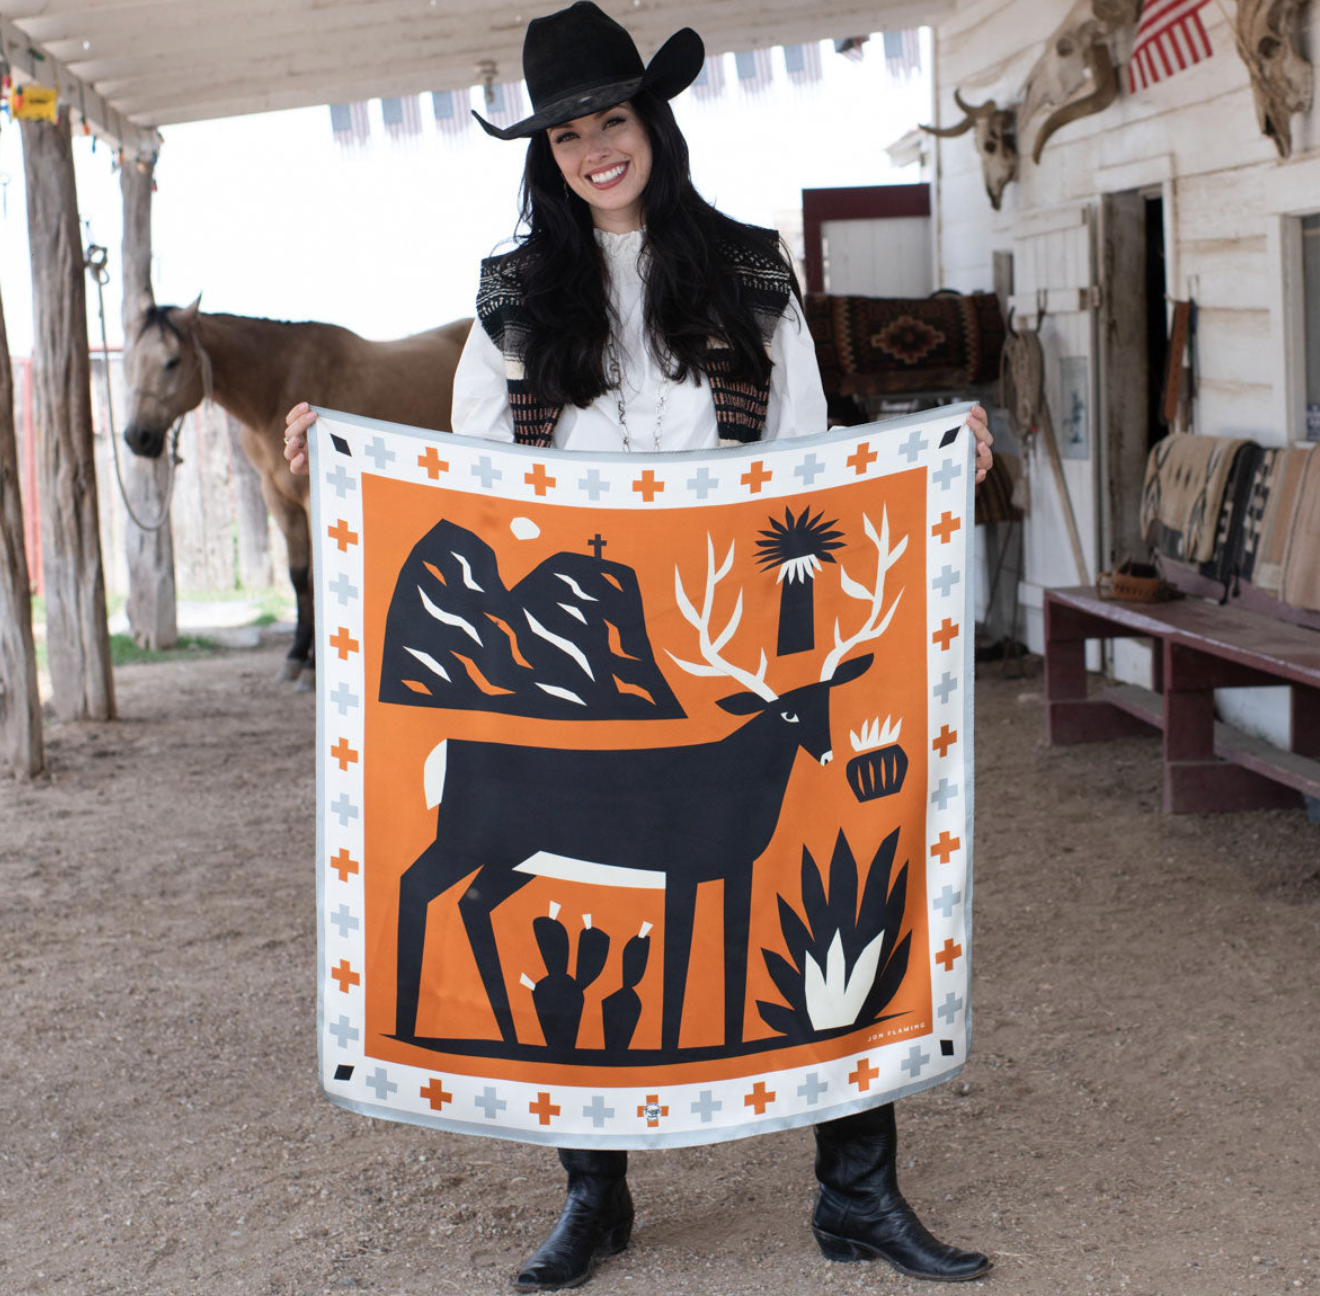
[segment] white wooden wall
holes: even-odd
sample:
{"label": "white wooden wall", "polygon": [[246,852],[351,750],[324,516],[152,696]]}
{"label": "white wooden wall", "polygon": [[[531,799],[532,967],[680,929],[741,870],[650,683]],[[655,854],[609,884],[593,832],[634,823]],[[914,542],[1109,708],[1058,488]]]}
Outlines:
{"label": "white wooden wall", "polygon": [[824,291],[831,294],[882,297],[926,297],[934,290],[931,250],[931,224],[929,216],[826,221],[821,224],[824,259]]}
{"label": "white wooden wall", "polygon": [[[1248,435],[1268,446],[1304,438],[1299,235],[1294,217],[1320,210],[1320,116],[1315,109],[1292,120],[1293,156],[1284,163],[1258,128],[1247,69],[1236,51],[1230,3],[1201,9],[1214,51],[1212,58],[1130,96],[1126,91],[1103,113],[1066,125],[1047,143],[1038,166],[1029,161],[1031,140],[1020,140],[1020,179],[1006,188],[1000,213],[989,208],[971,135],[938,141],[935,168],[936,276],[942,285],[966,291],[991,287],[993,252],[1014,251],[1016,299],[1032,296],[1042,277],[1066,283],[1083,277],[1069,254],[1038,231],[1083,211],[1095,212],[1100,194],[1140,189],[1163,195],[1169,292],[1198,302],[1193,431],[1214,435]],[[956,87],[968,102],[1020,102],[1025,80],[1045,42],[1069,11],[1069,0],[968,0],[936,29],[936,77],[939,125],[954,124],[961,116],[951,98]],[[1049,493],[1038,462],[1032,477],[1033,514],[1028,531],[1022,599],[1030,610],[1045,585],[1076,581],[1067,564],[1068,544],[1058,516],[1041,499]],[[1100,488],[1094,404],[1091,411],[1091,458],[1064,466],[1094,573]],[[1085,313],[1051,314],[1042,335],[1048,358],[1079,353],[1090,332]],[[1240,721],[1260,703],[1267,712],[1251,726],[1282,741],[1278,701],[1237,691],[1220,699],[1226,715]],[[1315,58],[1320,50],[1320,5],[1304,10],[1304,45]],[[1040,617],[1029,612],[1026,630],[1030,647],[1042,648]]]}

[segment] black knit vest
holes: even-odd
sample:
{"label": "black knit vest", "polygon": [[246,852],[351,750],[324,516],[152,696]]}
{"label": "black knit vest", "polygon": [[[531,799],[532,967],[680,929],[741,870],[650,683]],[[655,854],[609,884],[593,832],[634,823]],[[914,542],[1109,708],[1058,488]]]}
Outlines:
{"label": "black knit vest", "polygon": [[[475,311],[481,324],[504,355],[509,399],[517,444],[548,447],[563,407],[539,399],[528,387],[524,375],[523,356],[528,327],[515,252],[483,260]],[[774,251],[779,237],[774,231],[752,228],[754,239],[764,241],[763,248],[740,242],[722,242],[720,248],[724,261],[740,282],[743,301],[752,309],[768,352],[778,323],[792,296],[792,277]],[[727,375],[730,367],[727,345],[712,339],[702,366],[708,380],[721,441],[754,442],[762,437],[768,408],[769,382],[736,382]]]}

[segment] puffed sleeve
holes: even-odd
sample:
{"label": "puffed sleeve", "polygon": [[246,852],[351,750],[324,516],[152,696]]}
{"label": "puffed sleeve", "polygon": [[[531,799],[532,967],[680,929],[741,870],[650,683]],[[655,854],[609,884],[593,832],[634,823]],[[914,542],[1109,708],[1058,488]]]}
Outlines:
{"label": "puffed sleeve", "polygon": [[767,416],[763,440],[770,440],[823,432],[827,425],[826,403],[819,372],[814,343],[796,300],[790,300],[777,325],[771,344],[772,374]]}
{"label": "puffed sleeve", "polygon": [[463,350],[454,377],[452,408],[452,424],[454,433],[498,441],[512,442],[514,438],[513,418],[508,402],[504,355],[479,322],[474,322]]}

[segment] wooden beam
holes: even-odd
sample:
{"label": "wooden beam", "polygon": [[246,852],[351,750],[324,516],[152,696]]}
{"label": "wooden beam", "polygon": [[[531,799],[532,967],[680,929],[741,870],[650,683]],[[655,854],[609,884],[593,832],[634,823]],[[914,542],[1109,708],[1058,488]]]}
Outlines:
{"label": "wooden beam", "polygon": [[[131,153],[150,156],[159,147],[151,126],[364,98],[470,87],[478,60],[494,59],[500,80],[518,79],[526,7],[508,0],[477,10],[460,0],[441,0],[431,9],[415,0],[287,0],[276,7],[256,0],[217,0],[200,7],[175,0],[77,0],[11,0],[6,5],[5,40],[21,76],[60,86],[67,101],[85,108],[94,131],[122,141]],[[664,0],[626,14],[626,22],[646,58],[678,27],[690,22],[700,31],[710,54],[915,26],[939,20],[953,10],[952,0],[834,0],[809,8],[797,0],[776,0],[708,6]],[[18,57],[32,49],[47,54],[45,62]]]}
{"label": "wooden beam", "polygon": [[154,157],[161,140],[154,128],[145,128],[134,123],[104,96],[73,73],[60,61],[48,55],[7,16],[0,15],[0,54],[9,64],[16,81],[20,84],[31,82],[56,89],[63,104],[71,106],[92,133],[133,156]]}
{"label": "wooden beam", "polygon": [[[171,478],[175,466],[171,461],[173,448],[168,442],[164,454],[152,460],[121,450],[123,483],[130,511],[126,521],[125,542],[129,588],[127,611],[131,633],[139,647],[157,650],[176,646],[178,638],[176,592],[171,520],[167,511]],[[145,303],[153,299],[151,280],[151,213],[154,165],[147,161],[127,162],[120,171],[123,206],[122,260],[123,268],[122,320],[126,344]],[[148,524],[148,530],[137,524],[133,514]]]}
{"label": "wooden beam", "polygon": [[33,361],[38,398],[37,432],[44,591],[46,597],[48,654],[56,714],[65,720],[113,718],[115,705],[99,533],[86,318],[85,275],[68,113],[62,113],[58,122],[22,121],[22,131],[34,305]]}
{"label": "wooden beam", "polygon": [[31,601],[23,520],[13,396],[13,381],[2,304],[0,299],[0,766],[21,777],[32,777],[44,769],[44,747],[36,659],[31,620]]}

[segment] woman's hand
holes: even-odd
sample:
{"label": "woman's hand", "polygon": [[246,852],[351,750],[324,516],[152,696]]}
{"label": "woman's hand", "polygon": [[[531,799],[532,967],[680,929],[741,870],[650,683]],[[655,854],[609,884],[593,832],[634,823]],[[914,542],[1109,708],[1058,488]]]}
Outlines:
{"label": "woman's hand", "polygon": [[288,461],[290,471],[296,475],[308,475],[310,471],[307,448],[307,431],[317,418],[316,414],[305,401],[293,406],[286,416],[286,430],[284,438],[284,457]]}
{"label": "woman's hand", "polygon": [[976,404],[967,418],[967,425],[972,431],[976,439],[976,484],[982,482],[991,468],[993,461],[992,451],[993,437],[989,430],[986,413],[982,406]]}

